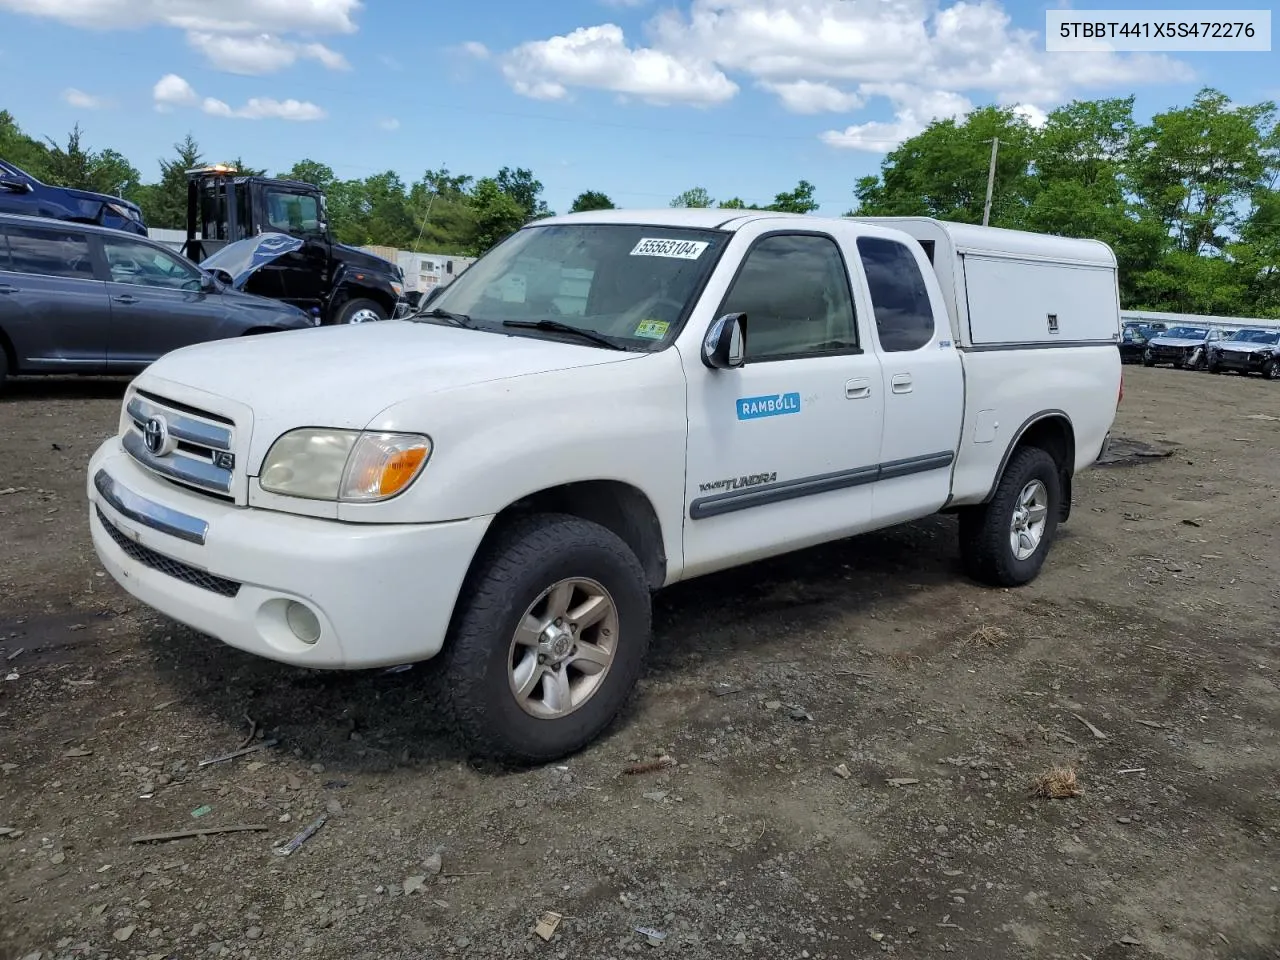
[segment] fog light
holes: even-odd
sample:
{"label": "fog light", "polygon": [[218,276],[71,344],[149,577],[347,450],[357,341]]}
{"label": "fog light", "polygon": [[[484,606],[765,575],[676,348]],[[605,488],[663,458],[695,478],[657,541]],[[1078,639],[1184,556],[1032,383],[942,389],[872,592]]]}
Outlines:
{"label": "fog light", "polygon": [[321,632],[321,625],[316,614],[305,605],[294,601],[289,601],[286,607],[286,620],[294,635],[304,643],[313,644],[319,639]]}

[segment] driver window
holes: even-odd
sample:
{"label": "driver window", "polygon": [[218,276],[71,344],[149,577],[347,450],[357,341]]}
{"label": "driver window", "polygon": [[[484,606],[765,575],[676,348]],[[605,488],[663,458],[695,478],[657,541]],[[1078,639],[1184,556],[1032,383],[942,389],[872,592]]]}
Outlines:
{"label": "driver window", "polygon": [[316,233],[320,232],[321,214],[316,196],[274,191],[267,193],[268,217],[269,223],[274,230],[293,234]]}
{"label": "driver window", "polygon": [[201,284],[201,275],[194,267],[183,263],[178,257],[160,249],[134,242],[104,238],[103,244],[112,282],[171,289],[198,290]]}
{"label": "driver window", "polygon": [[858,349],[854,309],[848,276],[838,247],[833,239],[821,234],[772,235],[759,241],[749,252],[717,315],[744,312],[747,316],[746,358],[747,362],[849,353]]}

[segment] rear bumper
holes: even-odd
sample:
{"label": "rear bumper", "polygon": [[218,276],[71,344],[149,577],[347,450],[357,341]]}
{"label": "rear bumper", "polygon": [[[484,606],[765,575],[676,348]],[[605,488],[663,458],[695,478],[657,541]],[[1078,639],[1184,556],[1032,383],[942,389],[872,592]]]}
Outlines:
{"label": "rear bumper", "polygon": [[[132,596],[173,619],[235,647],[273,660],[314,668],[339,669],[374,667],[428,659],[442,647],[463,578],[490,522],[488,517],[446,523],[381,525],[342,523],[237,506],[181,490],[139,469],[114,438],[103,444],[91,459],[88,478],[89,522],[93,546],[106,571]],[[287,619],[290,601],[304,605],[319,622],[319,636],[311,643],[299,638]]]}

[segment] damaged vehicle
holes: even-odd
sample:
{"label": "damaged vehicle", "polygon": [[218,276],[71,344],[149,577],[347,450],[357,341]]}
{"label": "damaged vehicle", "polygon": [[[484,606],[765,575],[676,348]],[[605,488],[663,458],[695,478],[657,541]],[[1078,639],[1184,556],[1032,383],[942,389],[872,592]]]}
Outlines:
{"label": "damaged vehicle", "polygon": [[1230,370],[1245,374],[1258,373],[1268,380],[1280,378],[1280,328],[1246,328],[1237,331],[1227,338],[1207,348],[1206,366],[1211,373],[1220,373]]}
{"label": "damaged vehicle", "polygon": [[1151,338],[1160,334],[1167,330],[1167,325],[1161,322],[1133,321],[1127,321],[1122,325],[1121,338],[1118,346],[1122,363],[1135,363],[1141,361],[1147,344]]}
{"label": "damaged vehicle", "polygon": [[1143,365],[1148,367],[1166,363],[1182,369],[1205,369],[1207,348],[1224,338],[1229,332],[1215,327],[1179,325],[1149,339],[1143,351],[1142,358]]}
{"label": "damaged vehicle", "polygon": [[[387,319],[394,314],[405,289],[401,267],[366,251],[336,241],[329,226],[323,192],[310,183],[255,176],[241,176],[235,168],[221,164],[188,170],[187,237],[181,252],[194,262],[205,263],[230,247],[253,245],[263,256],[238,287],[246,292],[290,303],[320,318],[322,324],[346,325]],[[264,248],[256,248],[258,242],[272,237]]]}
{"label": "damaged vehicle", "polygon": [[119,197],[82,190],[45,184],[13,164],[0,159],[0,213],[42,217],[80,223],[89,223],[146,237],[148,233],[141,209],[136,204]]}

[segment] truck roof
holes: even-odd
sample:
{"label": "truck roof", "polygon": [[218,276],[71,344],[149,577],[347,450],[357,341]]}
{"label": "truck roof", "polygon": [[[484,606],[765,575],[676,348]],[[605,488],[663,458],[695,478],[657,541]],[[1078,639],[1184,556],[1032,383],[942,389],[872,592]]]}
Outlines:
{"label": "truck roof", "polygon": [[945,221],[929,217],[822,217],[806,214],[719,208],[657,208],[653,209],[612,209],[569,214],[538,220],[535,224],[586,223],[612,223],[727,230],[734,231],[759,220],[802,220],[818,228],[830,224],[853,221],[901,231],[922,240],[944,237],[956,252],[1030,256],[1043,259],[1071,261],[1115,268],[1117,263],[1114,253],[1107,244],[1099,240],[1070,238],[1010,229]]}

